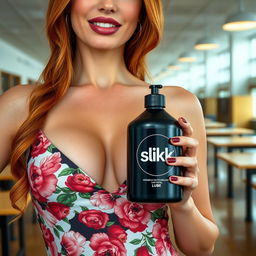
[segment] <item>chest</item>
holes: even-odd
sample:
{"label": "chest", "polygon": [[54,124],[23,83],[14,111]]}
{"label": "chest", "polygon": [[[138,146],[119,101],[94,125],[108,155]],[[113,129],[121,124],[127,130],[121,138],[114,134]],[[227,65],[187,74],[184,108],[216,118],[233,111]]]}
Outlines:
{"label": "chest", "polygon": [[73,162],[83,170],[98,183],[110,191],[114,190],[126,180],[127,174],[127,125],[134,119],[144,110],[144,103],[143,95],[135,97],[126,97],[122,94],[100,94],[94,95],[89,92],[80,97],[76,94],[70,94],[49,112],[44,126],[42,129],[48,139]]}

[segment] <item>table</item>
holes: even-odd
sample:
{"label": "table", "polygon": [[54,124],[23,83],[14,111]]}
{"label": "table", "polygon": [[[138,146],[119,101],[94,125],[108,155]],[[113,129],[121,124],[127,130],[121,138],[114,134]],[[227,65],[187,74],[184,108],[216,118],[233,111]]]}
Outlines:
{"label": "table", "polygon": [[246,128],[238,128],[228,127],[226,128],[215,128],[217,129],[211,128],[207,128],[206,131],[206,135],[209,136],[224,136],[241,135],[252,135],[256,132],[254,130]]}
{"label": "table", "polygon": [[[256,137],[254,134],[253,136],[237,137],[230,136],[214,137],[208,137],[207,139],[207,143],[211,144],[214,148],[214,177],[217,178],[218,176],[218,160],[217,158],[218,148],[223,147],[227,147],[228,152],[232,152],[233,149],[238,148],[238,149],[245,148],[256,148]],[[228,191],[228,197],[232,197],[232,190]]]}
{"label": "table", "polygon": [[[5,256],[10,256],[10,243],[9,245],[10,239],[10,231],[8,225],[8,220],[10,216],[17,215],[19,212],[15,209],[12,206],[9,197],[9,191],[0,191],[0,203],[1,201],[0,208],[0,225],[1,235],[2,251],[2,255]],[[17,255],[22,256],[20,255],[25,255],[25,251],[24,232],[24,221],[22,216],[18,221],[19,227],[19,251]],[[28,204],[31,200],[31,198],[29,194],[28,199]]]}
{"label": "table", "polygon": [[[245,192],[246,198],[246,216],[245,220],[248,221],[252,221],[252,176],[256,174],[256,152],[242,152],[244,153],[237,152],[233,152],[231,153],[221,153],[217,155],[218,158],[228,163],[229,167],[229,168],[234,169],[231,167],[236,167],[240,169],[246,169],[246,194]],[[233,186],[233,183],[228,185]]]}
{"label": "table", "polygon": [[6,165],[8,166],[0,173],[0,181],[4,181],[15,180],[12,174],[11,175],[10,165]]}
{"label": "table", "polygon": [[205,126],[208,130],[208,128],[221,128],[226,127],[226,124],[221,122],[211,121],[207,121],[205,122]]}

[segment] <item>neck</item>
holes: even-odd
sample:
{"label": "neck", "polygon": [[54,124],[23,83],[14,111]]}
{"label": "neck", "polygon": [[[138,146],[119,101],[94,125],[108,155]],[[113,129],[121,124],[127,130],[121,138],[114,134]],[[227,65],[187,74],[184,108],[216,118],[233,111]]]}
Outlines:
{"label": "neck", "polygon": [[119,48],[109,49],[100,49],[90,48],[84,45],[78,43],[77,48],[77,52],[75,57],[74,68],[74,77],[72,85],[76,86],[84,84],[91,84],[98,88],[103,89],[107,89],[114,86],[116,84],[124,83],[131,78],[132,74],[128,70],[125,64],[123,56],[124,54],[124,46]]}

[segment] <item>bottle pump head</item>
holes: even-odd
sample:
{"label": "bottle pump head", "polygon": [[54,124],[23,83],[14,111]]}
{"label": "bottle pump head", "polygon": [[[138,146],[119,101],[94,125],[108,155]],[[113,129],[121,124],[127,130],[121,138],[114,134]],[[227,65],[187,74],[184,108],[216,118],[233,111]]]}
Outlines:
{"label": "bottle pump head", "polygon": [[151,94],[145,96],[145,108],[154,109],[165,108],[165,96],[161,94],[159,94],[159,89],[163,87],[161,84],[156,84],[158,85],[150,85],[149,87],[151,90]]}

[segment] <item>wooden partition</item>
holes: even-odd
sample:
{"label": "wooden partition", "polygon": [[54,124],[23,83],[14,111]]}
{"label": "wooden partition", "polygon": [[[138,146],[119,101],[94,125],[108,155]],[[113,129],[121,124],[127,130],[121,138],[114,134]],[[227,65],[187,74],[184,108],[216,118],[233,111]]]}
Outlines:
{"label": "wooden partition", "polygon": [[239,95],[237,96],[233,96],[232,99],[232,122],[238,127],[251,128],[251,121],[253,117],[253,105],[252,96],[250,95]]}
{"label": "wooden partition", "polygon": [[236,127],[251,128],[251,121],[253,117],[252,95],[236,95],[236,96],[220,98],[217,99],[217,121],[222,122],[236,126]]}
{"label": "wooden partition", "polygon": [[15,74],[13,74],[6,72],[0,70],[0,94],[1,94],[13,86],[14,86],[21,83],[21,77]]}
{"label": "wooden partition", "polygon": [[217,98],[211,97],[205,99],[205,107],[204,112],[206,116],[217,116]]}

